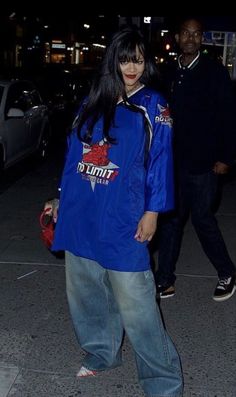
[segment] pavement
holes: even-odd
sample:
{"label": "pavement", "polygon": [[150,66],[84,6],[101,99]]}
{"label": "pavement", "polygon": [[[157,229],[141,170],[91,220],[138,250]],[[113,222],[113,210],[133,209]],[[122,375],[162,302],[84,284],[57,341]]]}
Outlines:
{"label": "pavement", "polygon": [[[46,198],[55,196],[61,167],[58,157],[51,157],[48,162],[30,169],[28,173],[11,183],[0,195],[0,324],[0,397],[143,397],[144,395],[138,383],[133,351],[126,337],[123,348],[123,367],[102,373],[98,377],[76,380],[75,375],[79,368],[84,354],[78,346],[73,330],[68,310],[65,291],[64,259],[55,257],[40,242],[38,216]],[[187,223],[181,253],[177,266],[176,296],[161,301],[161,308],[167,329],[176,345],[181,357],[185,382],[184,397],[236,397],[236,294],[229,300],[219,303],[213,301],[212,296],[217,280],[215,271],[203,252],[190,223]],[[236,172],[224,185],[222,201],[217,212],[217,218],[233,261],[236,262]]]}

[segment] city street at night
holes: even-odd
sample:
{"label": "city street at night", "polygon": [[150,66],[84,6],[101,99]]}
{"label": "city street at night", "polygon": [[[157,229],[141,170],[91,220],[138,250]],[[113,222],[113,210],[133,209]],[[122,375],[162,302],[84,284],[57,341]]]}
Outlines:
{"label": "city street at night", "polygon": [[[144,392],[152,397],[236,397],[236,288],[235,284],[236,246],[236,134],[236,16],[217,17],[125,16],[120,12],[111,16],[101,12],[86,16],[73,5],[56,6],[50,15],[50,5],[33,4],[34,11],[19,3],[16,8],[9,5],[0,17],[0,300],[0,397],[144,397]],[[40,214],[49,200],[52,224],[56,217],[60,184],[62,192],[54,249],[66,249],[66,279],[64,252],[52,253],[42,241]],[[183,369],[184,391],[182,396],[181,370],[177,356],[162,326],[155,302],[156,297],[165,326],[179,353]],[[151,265],[156,274],[157,294],[150,272],[146,245],[150,240]],[[123,341],[121,366],[119,358],[122,320],[127,332]],[[68,136],[71,131],[66,167],[61,180]],[[90,355],[80,348],[73,328],[72,317],[80,340]],[[217,190],[218,177],[223,191]],[[212,214],[212,203],[214,207],[217,222]],[[185,226],[184,221],[189,212],[190,218]],[[71,311],[67,302],[66,282]],[[108,366],[111,370],[98,372]]]}

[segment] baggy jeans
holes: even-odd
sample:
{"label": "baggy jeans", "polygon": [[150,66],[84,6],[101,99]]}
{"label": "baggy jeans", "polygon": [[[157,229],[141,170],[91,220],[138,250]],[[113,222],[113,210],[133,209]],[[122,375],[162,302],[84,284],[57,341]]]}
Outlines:
{"label": "baggy jeans", "polygon": [[139,381],[144,391],[148,397],[181,397],[183,386],[182,374],[180,360],[175,347],[164,327],[156,300],[156,292],[154,278],[151,270],[140,272],[122,272],[105,269],[95,261],[79,257],[66,251],[66,285],[69,307],[76,335],[80,345],[87,353],[82,365],[92,370],[102,371],[122,364],[121,347],[124,329],[134,349]]}

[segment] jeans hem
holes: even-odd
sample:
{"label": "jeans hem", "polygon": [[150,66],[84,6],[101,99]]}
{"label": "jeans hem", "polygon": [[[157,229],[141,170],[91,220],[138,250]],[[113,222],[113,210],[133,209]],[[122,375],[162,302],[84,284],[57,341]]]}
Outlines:
{"label": "jeans hem", "polygon": [[169,395],[168,393],[168,395],[164,394],[166,395],[160,394],[162,395],[158,394],[145,394],[146,397],[183,397],[183,391],[180,395],[179,393],[177,394],[173,394]]}
{"label": "jeans hem", "polygon": [[91,367],[91,366],[86,364],[86,362],[82,362],[82,366],[83,366],[92,371],[101,372],[107,371],[122,366],[123,362],[118,363],[111,366],[97,369],[98,368]]}

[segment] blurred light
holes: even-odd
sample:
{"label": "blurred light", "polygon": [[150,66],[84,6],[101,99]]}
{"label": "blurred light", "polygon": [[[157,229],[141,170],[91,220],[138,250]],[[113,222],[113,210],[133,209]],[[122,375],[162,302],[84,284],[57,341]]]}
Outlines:
{"label": "blurred light", "polygon": [[16,14],[17,13],[13,12],[9,15],[9,19],[14,19],[16,15]]}
{"label": "blurred light", "polygon": [[170,32],[167,30],[161,30],[161,36],[163,37],[165,34],[166,33]]}
{"label": "blurred light", "polygon": [[151,22],[151,17],[144,17],[143,21],[145,22],[143,23],[150,24]]}
{"label": "blurred light", "polygon": [[91,44],[95,47],[106,48],[106,46],[101,44],[95,43]]}
{"label": "blurred light", "polygon": [[52,43],[51,47],[55,49],[65,49],[66,48],[66,44],[60,43]]}

